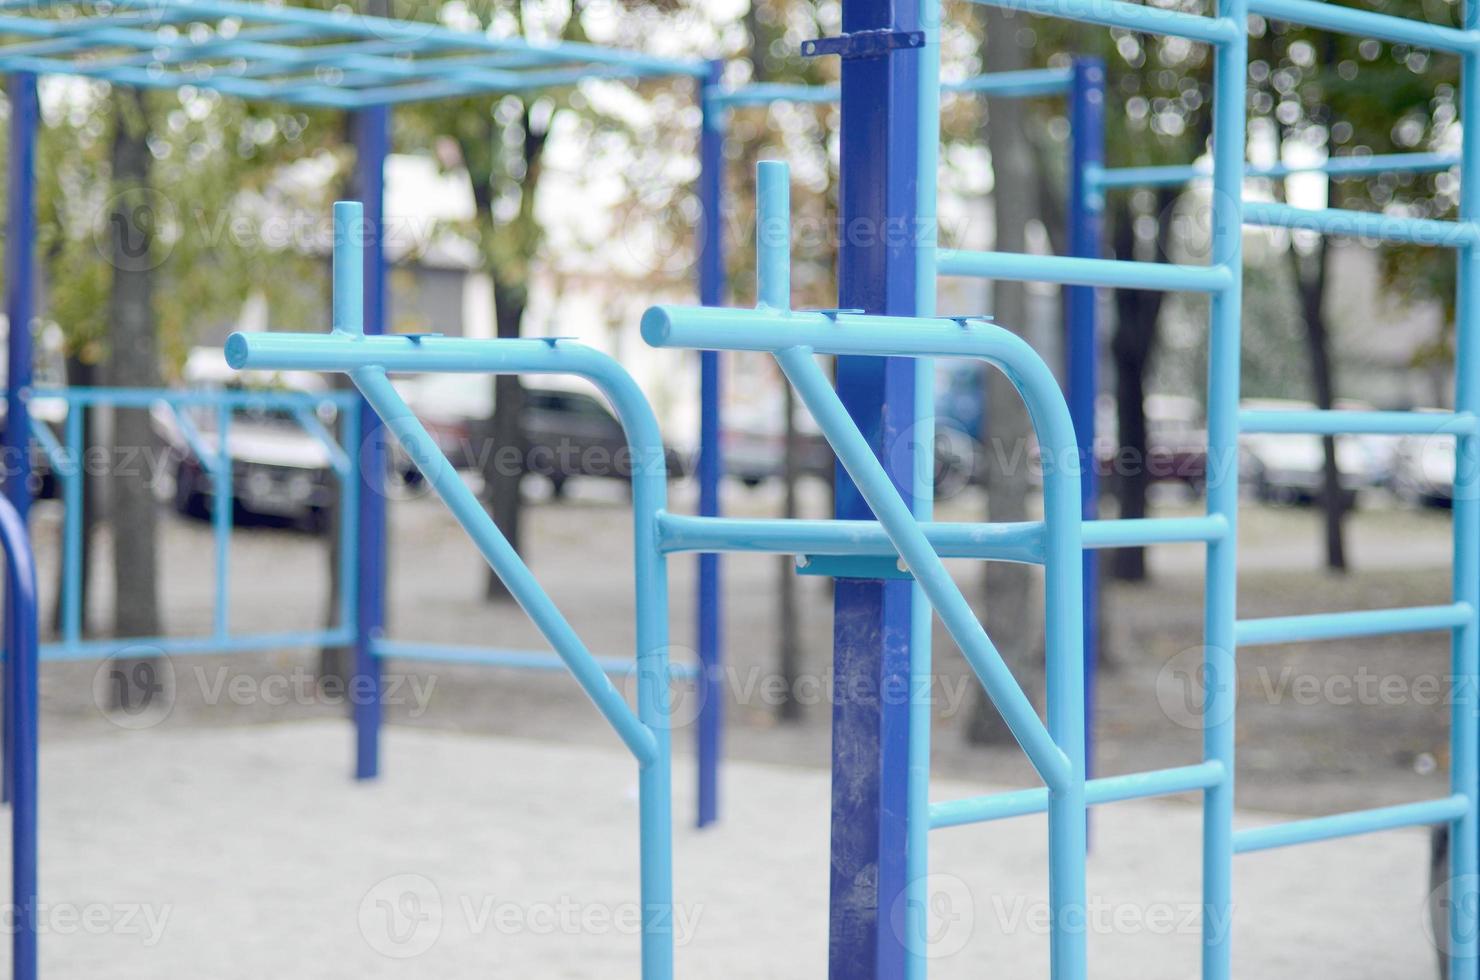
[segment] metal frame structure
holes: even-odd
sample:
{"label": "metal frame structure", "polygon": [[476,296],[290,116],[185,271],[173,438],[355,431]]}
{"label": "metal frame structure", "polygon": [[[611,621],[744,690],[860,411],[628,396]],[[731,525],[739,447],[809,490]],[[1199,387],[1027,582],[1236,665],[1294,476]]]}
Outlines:
{"label": "metal frame structure", "polygon": [[[27,406],[33,398],[57,394],[75,404],[182,404],[196,397],[161,391],[78,389],[44,393],[33,390],[31,330],[37,307],[35,164],[40,112],[36,80],[42,74],[61,74],[151,89],[207,88],[234,97],[350,111],[357,150],[356,186],[367,207],[362,229],[370,241],[355,288],[362,290],[363,331],[371,336],[387,332],[388,287],[383,249],[385,159],[390,151],[390,109],[393,105],[437,99],[548,89],[589,79],[704,78],[710,68],[702,61],[658,57],[587,44],[507,38],[338,11],[324,11],[228,0],[124,0],[94,9],[55,0],[0,0],[0,72],[8,73],[10,102],[5,262],[8,333],[7,423],[0,441],[7,463],[3,494],[25,528],[31,503],[31,440],[41,442],[75,502],[82,482],[67,476],[81,434],[69,430],[61,445],[33,421]],[[223,565],[231,513],[219,507],[216,522],[217,601],[211,637],[132,639],[171,652],[222,652],[292,644],[351,642],[354,648],[352,689],[374,695],[354,698],[355,777],[369,780],[379,772],[381,666],[390,658],[543,669],[561,665],[556,654],[396,643],[385,639],[386,501],[380,485],[385,465],[380,419],[366,399],[356,398],[341,436],[364,483],[353,491],[355,534],[340,558],[354,574],[347,577],[340,611],[354,620],[324,631],[263,635],[226,633]],[[18,814],[14,844],[16,908],[35,908],[35,711],[16,710],[28,682],[24,656],[5,658],[5,754],[9,767],[4,783]],[[63,640],[46,648],[47,659],[102,655],[108,651],[81,639],[75,589]],[[24,980],[35,977],[35,918],[17,914],[13,977]],[[75,517],[66,533],[72,552],[79,541]],[[601,668],[630,673],[631,666],[605,660]],[[24,616],[12,610],[6,624],[23,625]],[[336,297],[350,280],[339,279]],[[216,399],[226,408],[233,395]]]}
{"label": "metal frame structure", "polygon": [[[846,471],[835,520],[773,521],[667,515],[661,444],[651,412],[626,373],[608,358],[572,342],[375,336],[376,286],[352,248],[364,218],[353,204],[336,208],[335,331],[325,335],[239,334],[227,347],[233,366],[346,371],[394,436],[418,449],[413,458],[633,754],[639,766],[645,979],[672,976],[671,881],[666,556],[677,552],[772,551],[841,560],[834,656],[840,676],[864,681],[835,709],[834,822],[830,973],[836,980],[925,977],[928,832],[1038,811],[1048,813],[1053,975],[1082,980],[1087,971],[1084,877],[1088,805],[1201,790],[1204,810],[1202,903],[1209,923],[1227,923],[1234,854],[1403,826],[1440,823],[1451,825],[1449,976],[1476,978],[1477,840],[1477,677],[1480,673],[1480,336],[1480,189],[1463,182],[1460,220],[1452,223],[1244,204],[1246,20],[1250,13],[1455,52],[1463,61],[1462,119],[1480,119],[1480,6],[1468,8],[1460,30],[1306,0],[1224,0],[1211,17],[1115,0],[981,0],[1018,9],[1141,32],[1168,34],[1214,46],[1212,261],[1206,267],[1158,265],[1078,254],[1054,257],[939,250],[936,241],[940,10],[936,0],[852,0],[843,10],[843,36],[804,43],[804,52],[842,57],[842,229],[907,228],[905,239],[844,234],[839,273],[841,311],[791,310],[788,243],[768,230],[789,222],[785,168],[767,165],[759,174],[758,308],[656,307],[643,316],[643,335],[653,346],[770,352],[816,418]],[[638,709],[632,712],[390,386],[389,371],[565,372],[595,379],[616,405],[638,459],[658,460],[634,480]],[[1065,397],[1042,359],[1010,331],[978,319],[935,316],[936,275],[965,275],[1100,287],[1199,291],[1210,295],[1209,466],[1204,517],[1084,521],[1078,445]],[[1453,434],[1456,444],[1453,600],[1441,606],[1238,620],[1235,607],[1239,432]],[[1241,241],[1244,224],[1277,224],[1457,248],[1459,261],[1457,410],[1447,413],[1239,412]],[[1441,799],[1233,832],[1236,646],[1421,630],[1445,630],[1453,636],[1452,792]],[[1084,771],[1082,550],[1170,542],[1200,542],[1207,550],[1202,761],[1190,766],[1091,780]],[[930,357],[981,357],[1001,367],[1028,403],[1046,457],[1045,520],[1021,524],[943,525],[931,520],[929,473],[895,442],[931,445]],[[1046,785],[1043,789],[936,803],[929,800],[930,610],[939,614]],[[1044,564],[1047,587],[1049,717],[1041,722],[940,562],[950,556]],[[1205,928],[1201,942],[1204,979],[1229,980],[1232,953],[1226,928]],[[1480,173],[1479,125],[1465,131],[1460,170]],[[836,390],[815,361],[819,354],[839,357]],[[7,679],[24,674],[26,657],[11,657]],[[907,704],[882,696],[902,682]],[[12,779],[18,805],[35,794]],[[35,144],[23,133],[16,152],[24,159]]]}

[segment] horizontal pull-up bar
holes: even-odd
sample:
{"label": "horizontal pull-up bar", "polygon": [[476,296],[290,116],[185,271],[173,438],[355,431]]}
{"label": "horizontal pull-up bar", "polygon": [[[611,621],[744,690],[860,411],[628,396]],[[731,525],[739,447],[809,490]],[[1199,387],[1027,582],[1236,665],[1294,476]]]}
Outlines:
{"label": "horizontal pull-up bar", "polygon": [[1267,433],[1328,435],[1357,434],[1390,435],[1473,435],[1480,431],[1480,422],[1474,414],[1443,412],[1389,412],[1330,410],[1246,410],[1238,413],[1239,431],[1248,434]]}
{"label": "horizontal pull-up bar", "polygon": [[[989,73],[958,81],[941,83],[942,92],[1001,98],[1027,98],[1068,93],[1073,74],[1068,70],[1051,68]],[[706,99],[713,105],[727,107],[758,106],[783,102],[813,104],[834,104],[840,99],[840,88],[836,85],[813,86],[783,83],[756,83],[731,90],[713,90],[706,93]]]}
{"label": "horizontal pull-up bar", "polygon": [[1209,17],[1118,0],[972,0],[980,4],[1145,33],[1180,37],[1215,44],[1232,42],[1244,31],[1244,26],[1225,18]]}
{"label": "horizontal pull-up bar", "polygon": [[[1296,174],[1323,173],[1333,177],[1353,177],[1387,173],[1427,173],[1447,171],[1460,165],[1459,155],[1442,153],[1396,153],[1329,157],[1324,160],[1305,163],[1282,163],[1271,165],[1247,165],[1245,172],[1246,178],[1279,179]],[[1194,164],[1092,169],[1087,176],[1090,184],[1100,189],[1172,186],[1212,178],[1211,168]]]}
{"label": "horizontal pull-up bar", "polygon": [[[1092,805],[1143,799],[1205,789],[1221,784],[1227,774],[1223,764],[1217,761],[1208,761],[1199,764],[1088,780],[1086,784],[1086,802]],[[1048,791],[1043,787],[933,803],[929,808],[931,829],[943,829],[1045,812],[1048,805]]]}
{"label": "horizontal pull-up bar", "polygon": [[[659,546],[664,553],[703,552],[745,552],[782,554],[880,557],[891,558],[897,555],[882,527],[873,521],[716,518],[664,513],[658,516]],[[940,557],[1042,564],[1044,557],[1042,522],[972,524],[949,522],[924,522],[919,525]],[[1083,548],[1106,549],[1170,543],[1205,543],[1226,537],[1227,522],[1219,515],[1193,517],[1124,519],[1088,521],[1083,524]]]}
{"label": "horizontal pull-up bar", "polygon": [[1239,646],[1271,645],[1284,643],[1328,640],[1368,636],[1454,629],[1472,625],[1475,615],[1474,609],[1465,601],[1445,605],[1334,612],[1241,620],[1236,623],[1236,641]]}
{"label": "horizontal pull-up bar", "polygon": [[1018,253],[942,249],[938,253],[937,270],[940,275],[961,276],[1119,288],[1218,293],[1233,286],[1236,279],[1228,268],[1221,266],[1196,266],[1121,260],[1037,255]]}
{"label": "horizontal pull-up bar", "polygon": [[1472,222],[1453,222],[1340,209],[1303,209],[1280,203],[1244,201],[1242,218],[1245,225],[1277,228],[1390,242],[1449,248],[1467,247],[1480,243],[1480,227]]}
{"label": "horizontal pull-up bar", "polygon": [[1234,853],[1248,853],[1291,845],[1310,843],[1406,827],[1433,825],[1455,820],[1467,814],[1470,807],[1470,798],[1460,793],[1439,799],[1350,812],[1237,831],[1233,836]]}
{"label": "horizontal pull-up bar", "polygon": [[1284,22],[1345,34],[1413,45],[1421,47],[1458,53],[1474,52],[1480,45],[1480,33],[1447,26],[1436,25],[1401,17],[1371,12],[1317,0],[1248,0],[1248,12]]}

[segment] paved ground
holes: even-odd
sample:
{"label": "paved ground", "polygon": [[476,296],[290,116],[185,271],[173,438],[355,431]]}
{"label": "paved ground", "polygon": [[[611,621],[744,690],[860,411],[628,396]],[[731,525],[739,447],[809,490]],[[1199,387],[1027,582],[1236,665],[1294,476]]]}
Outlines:
{"label": "paved ground", "polygon": [[[354,784],[343,776],[351,743],[341,721],[197,731],[167,729],[50,743],[44,752],[44,974],[62,978],[259,980],[263,978],[595,978],[636,976],[634,778],[627,758],[604,749],[396,728],[388,736],[386,775],[376,784]],[[725,773],[730,809],[720,829],[677,832],[678,977],[731,980],[825,976],[827,779],[815,768],[735,763]],[[1237,976],[1250,980],[1312,976],[1370,980],[1428,976],[1434,954],[1423,927],[1425,837],[1415,831],[1370,837],[1359,854],[1329,845],[1240,858],[1234,930]],[[1096,820],[1089,907],[1094,976],[1100,980],[1176,980],[1196,976],[1198,811],[1174,802],[1102,807]],[[1044,834],[1040,817],[939,833],[932,841],[933,978],[1046,977]],[[983,783],[939,782],[938,797],[983,791]],[[680,810],[691,804],[679,778]]]}
{"label": "paved ground", "polygon": [[[170,711],[129,718],[98,709],[96,664],[50,664],[43,673],[50,890],[99,902],[140,895],[179,906],[167,942],[140,954],[116,936],[72,939],[80,965],[59,976],[484,976],[488,964],[507,964],[508,976],[602,976],[630,963],[631,939],[499,937],[498,954],[462,910],[429,954],[399,962],[368,950],[354,923],[362,896],[383,877],[404,872],[432,877],[447,904],[508,896],[527,909],[594,891],[609,907],[626,899],[631,778],[599,763],[618,743],[567,676],[425,666],[396,677],[386,786],[350,788],[342,780],[349,745],[337,718],[345,709],[313,688],[314,651],[289,650],[233,657],[175,657]],[[825,581],[802,578],[803,721],[779,725],[773,697],[777,557],[729,559],[726,829],[679,843],[686,893],[705,895],[704,933],[682,954],[687,976],[819,976],[823,968],[828,702],[819,693],[829,665],[830,599]],[[1243,807],[1270,813],[1321,813],[1445,795],[1447,642],[1438,635],[1248,649],[1239,656],[1238,796]],[[1317,975],[1422,977],[1430,962],[1417,911],[1425,891],[1423,835],[1401,833],[1241,859],[1241,978]],[[1099,772],[1115,773],[1195,761],[1200,743],[1181,702],[1187,654],[1200,643],[1201,564],[1195,546],[1155,551],[1151,585],[1111,587],[1106,624],[1109,663],[1100,680]],[[1351,524],[1356,571],[1341,578],[1317,572],[1318,528],[1310,511],[1250,508],[1241,526],[1243,616],[1445,601],[1448,575],[1447,513],[1365,510]],[[621,656],[631,647],[630,525],[620,492],[603,485],[579,487],[574,500],[530,508],[528,561],[594,651]],[[539,639],[515,608],[482,602],[484,570],[475,552],[432,500],[395,504],[392,632],[396,637],[535,648]],[[1042,942],[1014,923],[1037,883],[1043,841],[1035,822],[940,834],[941,869],[971,869],[973,937],[1009,933],[942,962],[935,976],[966,975],[986,948],[1013,966],[997,976],[1034,977]],[[1097,891],[1146,915],[1196,898],[1196,810],[1176,803],[1113,809],[1098,824]],[[256,528],[234,535],[232,624],[241,629],[293,629],[323,622],[326,561],[320,541],[287,529]],[[934,770],[941,779],[1020,787],[1033,781],[1016,749],[967,747],[960,734],[974,695],[963,664],[940,635]],[[170,633],[201,631],[209,625],[210,528],[169,517],[162,552]],[[1195,976],[1195,938],[1149,924],[1105,938],[1105,958],[1142,976]],[[692,558],[673,561],[673,639],[692,637]],[[36,515],[44,584],[55,578],[56,511],[44,502]],[[107,538],[100,537],[93,623],[106,624]],[[734,513],[768,513],[775,497],[736,489],[726,506]],[[691,774],[679,773],[680,815],[690,814]],[[946,509],[950,519],[981,513],[969,497]],[[675,739],[682,766],[692,743],[684,731]],[[954,566],[974,596],[974,568]],[[577,812],[602,828],[583,838]],[[241,932],[276,938],[243,948]],[[821,515],[820,495],[808,493],[809,512]]]}

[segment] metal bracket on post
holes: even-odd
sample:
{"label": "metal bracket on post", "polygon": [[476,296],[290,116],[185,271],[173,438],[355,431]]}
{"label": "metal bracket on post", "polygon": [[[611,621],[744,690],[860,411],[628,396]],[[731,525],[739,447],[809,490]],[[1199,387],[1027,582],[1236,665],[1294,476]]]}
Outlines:
{"label": "metal bracket on post", "polygon": [[807,554],[796,556],[796,574],[839,579],[893,580],[910,580],[912,576],[899,559],[882,556],[835,555],[816,555]]}
{"label": "metal bracket on post", "polygon": [[926,42],[924,32],[886,29],[874,29],[845,33],[837,36],[803,41],[800,51],[804,57],[814,57],[836,55],[844,59],[881,57],[896,49],[922,48]]}

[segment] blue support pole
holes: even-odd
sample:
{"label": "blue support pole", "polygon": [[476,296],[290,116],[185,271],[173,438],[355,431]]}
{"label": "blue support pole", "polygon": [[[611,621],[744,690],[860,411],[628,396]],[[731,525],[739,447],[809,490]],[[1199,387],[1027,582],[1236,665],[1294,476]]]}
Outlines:
{"label": "blue support pole", "polygon": [[[381,723],[381,668],[373,646],[383,630],[386,577],[386,464],[382,421],[362,397],[359,408],[360,447],[357,457],[363,484],[358,495],[359,568],[357,580],[342,587],[357,589],[353,676],[350,680],[356,738],[356,779],[375,779],[379,770],[379,738]],[[364,205],[364,220],[356,227],[340,228],[340,213],[336,210],[336,242],[342,232],[359,236],[364,243],[363,280],[363,308],[359,326],[365,335],[378,335],[386,332],[388,300],[384,247],[384,168],[390,140],[390,109],[384,105],[359,110],[354,116],[357,151],[357,186]],[[335,285],[356,271],[335,267]],[[337,303],[351,292],[335,289]],[[341,318],[336,310],[336,327]]]}
{"label": "blue support pole", "polygon": [[[35,254],[35,157],[39,111],[35,74],[17,73],[10,76],[9,94],[11,103],[6,227],[6,310],[8,321],[6,393],[7,421],[0,436],[0,448],[4,457],[3,494],[15,509],[23,526],[27,523],[31,504],[30,423],[27,399],[32,382],[32,347],[31,324],[34,317]],[[0,799],[13,800],[13,752],[15,747],[11,721],[20,709],[12,698],[17,686],[14,657],[6,657],[3,669],[3,694],[5,721],[1,751],[4,772],[0,776]],[[18,615],[7,599],[6,618],[9,623]]]}
{"label": "blue support pole", "polygon": [[[1094,183],[1094,175],[1104,164],[1105,68],[1101,59],[1081,56],[1073,61],[1069,94],[1071,152],[1068,215],[1068,244],[1071,257],[1100,258],[1102,236],[1103,196]],[[1095,466],[1096,409],[1099,358],[1096,289],[1091,286],[1067,286],[1064,291],[1067,348],[1066,395],[1080,453],[1082,518],[1087,522],[1098,519],[1099,482]],[[1094,717],[1099,635],[1099,596],[1098,557],[1092,549],[1084,551],[1083,574],[1085,760],[1087,778],[1094,773]]]}
{"label": "blue support pole", "polygon": [[[720,556],[714,552],[698,556],[697,607],[697,648],[702,671],[699,681],[700,710],[697,721],[698,786],[698,826],[702,828],[718,820],[718,769],[723,719],[721,583]],[[722,77],[723,61],[712,61],[701,88],[701,119],[699,196],[703,218],[698,260],[699,296],[701,305],[718,306],[724,302],[725,287],[723,239],[723,145],[726,108],[715,100]],[[719,486],[723,470],[720,428],[721,400],[720,353],[703,350],[700,354],[700,450],[698,462],[699,515],[713,517],[720,514]]]}
{"label": "blue support pole", "polygon": [[38,639],[36,577],[33,554],[24,521],[9,500],[0,500],[0,543],[5,553],[7,588],[5,634],[8,674],[7,691],[15,690],[7,708],[6,729],[13,732],[11,857],[12,875],[11,904],[12,955],[11,977],[15,980],[36,980],[38,973],[38,735]]}
{"label": "blue support pole", "polygon": [[[907,889],[909,733],[909,698],[889,697],[887,693],[909,690],[912,599],[910,581],[839,578],[834,593],[834,670],[829,968],[830,980],[893,980],[906,976],[907,939],[890,918]],[[841,54],[839,306],[882,315],[914,315],[917,300],[919,48],[919,0],[855,0],[843,6],[843,37],[827,43]],[[913,435],[916,367],[909,359],[841,356],[835,365],[838,396],[908,505],[914,501],[913,450],[899,451]],[[834,516],[841,519],[872,519],[872,510],[846,472],[839,466]],[[888,32],[894,43],[868,56],[864,39],[881,36],[866,32]],[[822,48],[823,42],[807,42],[804,51]]]}

